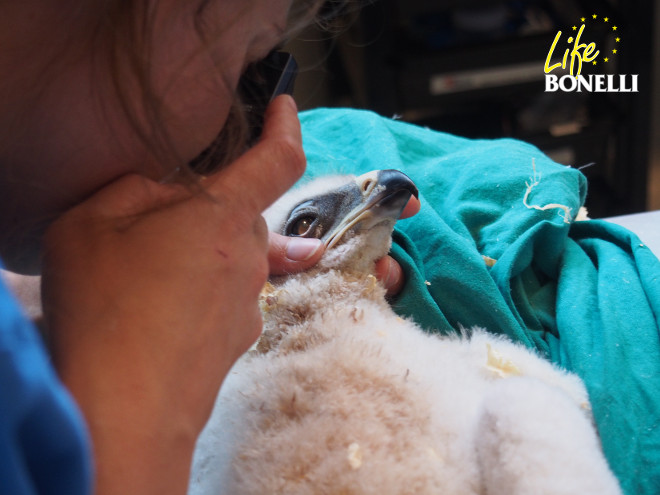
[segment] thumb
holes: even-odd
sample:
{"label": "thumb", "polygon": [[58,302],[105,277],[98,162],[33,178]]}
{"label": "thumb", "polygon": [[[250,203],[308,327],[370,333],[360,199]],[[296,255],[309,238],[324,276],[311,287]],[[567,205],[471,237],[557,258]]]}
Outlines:
{"label": "thumb", "polygon": [[280,275],[302,271],[309,268],[318,262],[324,251],[323,243],[318,239],[313,238],[291,237],[283,236],[269,231],[269,245],[268,258],[271,275]]}

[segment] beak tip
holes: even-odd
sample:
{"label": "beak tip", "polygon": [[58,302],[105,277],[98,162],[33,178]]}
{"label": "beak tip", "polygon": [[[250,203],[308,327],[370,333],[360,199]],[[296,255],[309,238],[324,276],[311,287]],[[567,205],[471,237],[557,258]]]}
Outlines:
{"label": "beak tip", "polygon": [[403,172],[393,169],[386,169],[378,172],[378,180],[379,184],[386,187],[390,192],[394,192],[398,190],[407,190],[413,196],[418,199],[419,195],[418,189],[414,182],[405,174]]}

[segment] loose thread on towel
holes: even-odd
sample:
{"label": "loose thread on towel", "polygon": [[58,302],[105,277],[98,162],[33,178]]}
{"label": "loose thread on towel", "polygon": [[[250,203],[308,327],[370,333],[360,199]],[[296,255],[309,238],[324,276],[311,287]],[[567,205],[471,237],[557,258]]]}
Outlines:
{"label": "loose thread on towel", "polygon": [[525,183],[527,187],[523,200],[523,204],[529,209],[535,209],[541,211],[552,209],[558,209],[562,211],[558,213],[565,223],[571,223],[572,218],[571,215],[571,208],[567,206],[556,203],[547,204],[543,206],[537,205],[532,205],[528,204],[528,198],[533,188],[540,184],[541,174],[536,172],[535,161],[532,157],[533,176],[530,179],[530,183],[526,182]]}
{"label": "loose thread on towel", "polygon": [[577,170],[581,171],[586,168],[588,168],[592,166],[596,165],[596,162],[591,162],[586,164],[585,164],[579,167],[577,167]]}

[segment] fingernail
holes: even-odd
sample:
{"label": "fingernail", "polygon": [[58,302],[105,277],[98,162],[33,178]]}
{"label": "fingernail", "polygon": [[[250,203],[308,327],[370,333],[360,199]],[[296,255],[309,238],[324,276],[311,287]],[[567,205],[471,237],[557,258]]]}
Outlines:
{"label": "fingernail", "polygon": [[322,243],[319,239],[311,238],[291,238],[287,244],[286,253],[287,258],[294,261],[305,261],[314,256],[321,247]]}
{"label": "fingernail", "polygon": [[292,95],[289,95],[287,94],[289,102],[289,104],[294,110],[296,112],[298,111],[297,104],[295,100]]}
{"label": "fingernail", "polygon": [[383,284],[387,289],[394,285],[397,281],[397,268],[393,259],[387,258],[388,265],[388,269],[386,278],[383,282]]}

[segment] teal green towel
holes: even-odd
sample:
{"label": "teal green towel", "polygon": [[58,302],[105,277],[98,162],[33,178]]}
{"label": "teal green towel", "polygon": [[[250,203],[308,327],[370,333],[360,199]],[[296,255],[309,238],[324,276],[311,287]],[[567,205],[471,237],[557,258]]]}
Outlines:
{"label": "teal green towel", "polygon": [[394,306],[397,313],[411,317],[428,331],[453,332],[460,327],[481,326],[534,348],[552,361],[580,375],[587,384],[606,456],[627,494],[660,494],[660,262],[632,232],[604,221],[575,221],[587,193],[586,179],[578,170],[554,163],[534,146],[512,139],[470,140],[379,117],[371,112],[343,109],[321,109],[301,113],[304,146],[308,160],[307,178],[332,173],[360,174],[375,169],[397,168],[410,176],[420,190],[421,210],[415,217],[398,222],[391,254],[401,263],[408,279]]}

